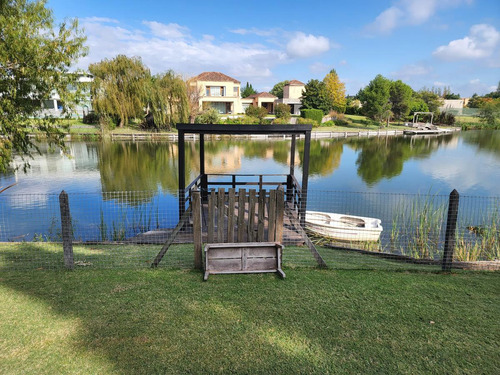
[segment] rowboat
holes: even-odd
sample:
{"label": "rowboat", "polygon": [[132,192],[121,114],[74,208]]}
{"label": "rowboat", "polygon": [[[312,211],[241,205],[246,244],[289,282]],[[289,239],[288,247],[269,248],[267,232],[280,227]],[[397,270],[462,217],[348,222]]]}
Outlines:
{"label": "rowboat", "polygon": [[307,229],[320,235],[343,241],[378,241],[383,228],[380,219],[324,212],[312,211],[306,211],[305,221]]}

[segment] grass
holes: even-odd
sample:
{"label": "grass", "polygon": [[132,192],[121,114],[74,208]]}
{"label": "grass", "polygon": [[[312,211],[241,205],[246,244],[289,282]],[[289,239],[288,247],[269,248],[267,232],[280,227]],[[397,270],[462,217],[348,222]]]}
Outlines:
{"label": "grass", "polygon": [[[270,274],[242,275],[213,275],[204,284],[201,272],[169,269],[97,269],[93,266],[81,267],[72,272],[43,270],[14,271],[3,268],[0,277],[0,370],[3,374],[93,373],[97,374],[214,373],[267,374],[272,372],[321,374],[330,373],[445,373],[494,374],[500,366],[499,344],[500,330],[497,319],[500,313],[500,273],[460,272],[449,274],[407,269],[388,271],[386,261],[348,252],[321,250],[336,267],[327,270],[287,266],[292,256],[299,257],[304,249],[291,248],[295,252],[285,263],[286,280],[281,280]],[[95,261],[112,246],[81,247]],[[148,246],[113,246],[124,255],[147,251]],[[41,252],[56,251],[57,244],[32,244]],[[1,244],[0,255],[16,250]],[[186,247],[178,246],[176,251],[188,251]]]}

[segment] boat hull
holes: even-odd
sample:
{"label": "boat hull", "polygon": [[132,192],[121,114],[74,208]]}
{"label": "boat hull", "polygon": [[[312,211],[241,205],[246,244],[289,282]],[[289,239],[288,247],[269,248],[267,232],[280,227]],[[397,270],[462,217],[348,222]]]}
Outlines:
{"label": "boat hull", "polygon": [[358,242],[371,241],[378,241],[383,228],[379,219],[373,218],[322,212],[314,211],[307,211],[305,220],[307,229],[320,235],[342,241],[354,241]]}

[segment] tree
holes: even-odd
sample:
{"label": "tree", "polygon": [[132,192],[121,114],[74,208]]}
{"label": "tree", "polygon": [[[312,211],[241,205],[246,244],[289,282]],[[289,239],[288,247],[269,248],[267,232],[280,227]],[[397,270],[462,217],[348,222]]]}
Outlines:
{"label": "tree", "polygon": [[311,79],[306,85],[302,97],[302,109],[317,109],[322,110],[325,115],[330,111],[331,107],[331,102],[324,82],[315,79]]}
{"label": "tree", "polygon": [[151,84],[148,95],[148,108],[153,117],[154,123],[158,128],[166,128],[171,131],[172,126],[179,122],[186,122],[188,119],[189,102],[185,83],[180,76],[176,75],[171,69],[168,72],[155,75],[151,79]]}
{"label": "tree", "polygon": [[189,123],[193,123],[195,119],[200,112],[200,106],[199,101],[203,96],[202,88],[197,85],[195,81],[187,80],[185,83],[188,102],[187,101],[188,107],[188,111]]}
{"label": "tree", "polygon": [[391,83],[389,100],[390,100],[394,116],[399,120],[404,120],[406,116],[410,113],[410,107],[414,93],[413,89],[408,85],[404,83],[400,80],[398,80]]}
{"label": "tree", "polygon": [[331,102],[331,108],[336,111],[340,113],[345,113],[346,107],[345,84],[341,82],[335,70],[333,69],[324,77],[323,81],[325,84],[327,93],[329,98]]}
{"label": "tree", "polygon": [[288,84],[289,82],[288,80],[284,80],[274,85],[270,92],[273,95],[281,99],[283,98],[283,94],[284,86]]}
{"label": "tree", "polygon": [[443,97],[444,99],[451,100],[456,99],[460,99],[460,94],[456,94],[449,92],[451,93],[446,93]]}
{"label": "tree", "polygon": [[12,152],[17,153],[23,159],[25,170],[29,165],[27,160],[31,155],[33,150],[41,152],[29,136],[33,126],[46,136],[50,145],[58,145],[64,149],[63,130],[56,127],[54,118],[37,118],[41,109],[41,101],[50,97],[52,91],[56,91],[60,97],[63,107],[63,113],[68,113],[76,100],[79,92],[71,93],[70,86],[76,87],[78,75],[69,73],[69,69],[77,59],[85,55],[86,50],[84,46],[85,38],[78,26],[77,20],[61,24],[55,28],[52,11],[45,7],[45,1],[10,0],[1,0],[0,5],[0,135],[0,172],[6,171],[12,159]]}
{"label": "tree", "polygon": [[105,59],[98,63],[89,65],[89,71],[94,77],[91,87],[92,105],[96,112],[105,117],[110,116],[116,119],[120,127],[127,125],[130,118],[142,118],[144,114],[144,110],[148,97],[151,78],[149,69],[145,67],[139,57],[128,57],[124,55],[119,55],[111,60]]}
{"label": "tree", "polygon": [[479,115],[481,122],[492,126],[496,126],[500,117],[500,98],[496,99],[491,99],[483,103],[480,108]]}
{"label": "tree", "polygon": [[245,112],[246,116],[253,117],[259,120],[259,125],[263,123],[265,118],[268,114],[268,112],[266,108],[262,107],[258,107],[251,105],[250,106],[246,108]]}
{"label": "tree", "polygon": [[291,117],[291,110],[289,105],[282,103],[278,103],[275,107],[274,114],[275,112],[276,118],[280,118],[284,120],[289,120]]}
{"label": "tree", "polygon": [[391,81],[379,74],[362,90],[358,93],[359,99],[363,103],[362,111],[365,115],[377,121],[383,121],[388,113],[391,109],[390,96]]}
{"label": "tree", "polygon": [[431,91],[430,91],[423,89],[418,92],[417,96],[423,100],[427,105],[430,112],[437,112],[439,107],[443,104],[443,101],[441,97],[437,94]]}
{"label": "tree", "polygon": [[249,96],[258,93],[253,89],[252,85],[247,82],[245,87],[241,92],[241,97],[244,98],[248,97]]}

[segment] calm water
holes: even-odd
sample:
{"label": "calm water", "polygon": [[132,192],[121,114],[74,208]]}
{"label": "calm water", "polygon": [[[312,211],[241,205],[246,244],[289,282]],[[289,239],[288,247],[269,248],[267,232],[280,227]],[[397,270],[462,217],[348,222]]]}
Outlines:
{"label": "calm water", "polygon": [[[361,138],[342,140],[313,140],[311,146],[310,177],[309,190],[340,190],[362,192],[428,193],[447,194],[455,188],[463,195],[500,196],[500,131],[471,131],[431,138],[401,137]],[[15,182],[19,184],[9,190],[8,194],[58,193],[63,189],[69,192],[84,192],[93,193],[123,191],[151,191],[167,195],[175,193],[177,186],[177,144],[173,142],[118,142],[108,143],[86,142],[71,142],[69,146],[71,158],[64,157],[59,151],[49,149],[43,144],[44,155],[38,156],[31,162],[32,168],[26,173],[19,171],[0,176],[0,187]],[[290,142],[284,141],[220,140],[206,144],[207,173],[287,173]],[[188,171],[187,180],[191,181],[199,172],[198,145],[194,142],[187,145],[186,156]],[[301,178],[301,142],[296,159],[296,175]]]}
{"label": "calm water", "polygon": [[[177,203],[175,196],[177,188],[177,161],[178,149],[176,142],[73,142],[68,144],[71,157],[66,157],[42,144],[43,155],[34,157],[31,168],[26,174],[21,170],[0,176],[0,187],[15,182],[19,184],[0,195],[0,240],[28,241],[42,234],[48,238],[56,239],[59,222],[59,205],[57,197],[62,189],[70,193],[70,204],[76,238],[95,241],[103,238],[100,228],[107,226],[107,239],[111,239],[116,228],[126,222],[124,239],[150,229],[174,227],[178,220]],[[312,140],[311,151],[308,209],[347,213],[381,218],[385,228],[383,236],[388,237],[395,203],[389,195],[330,193],[335,191],[381,193],[430,193],[443,195],[439,198],[446,204],[446,197],[453,188],[457,189],[462,196],[500,197],[500,131],[474,131],[427,138],[409,137],[352,138],[345,140]],[[290,141],[219,140],[206,143],[206,169],[208,173],[284,174],[288,172]],[[186,145],[187,182],[191,181],[199,172],[198,144],[193,142]],[[303,144],[299,142],[295,168],[297,177],[300,182]],[[477,216],[492,207],[473,205]],[[137,195],[113,194],[124,191],[143,191]],[[482,198],[482,204],[489,204]]]}

